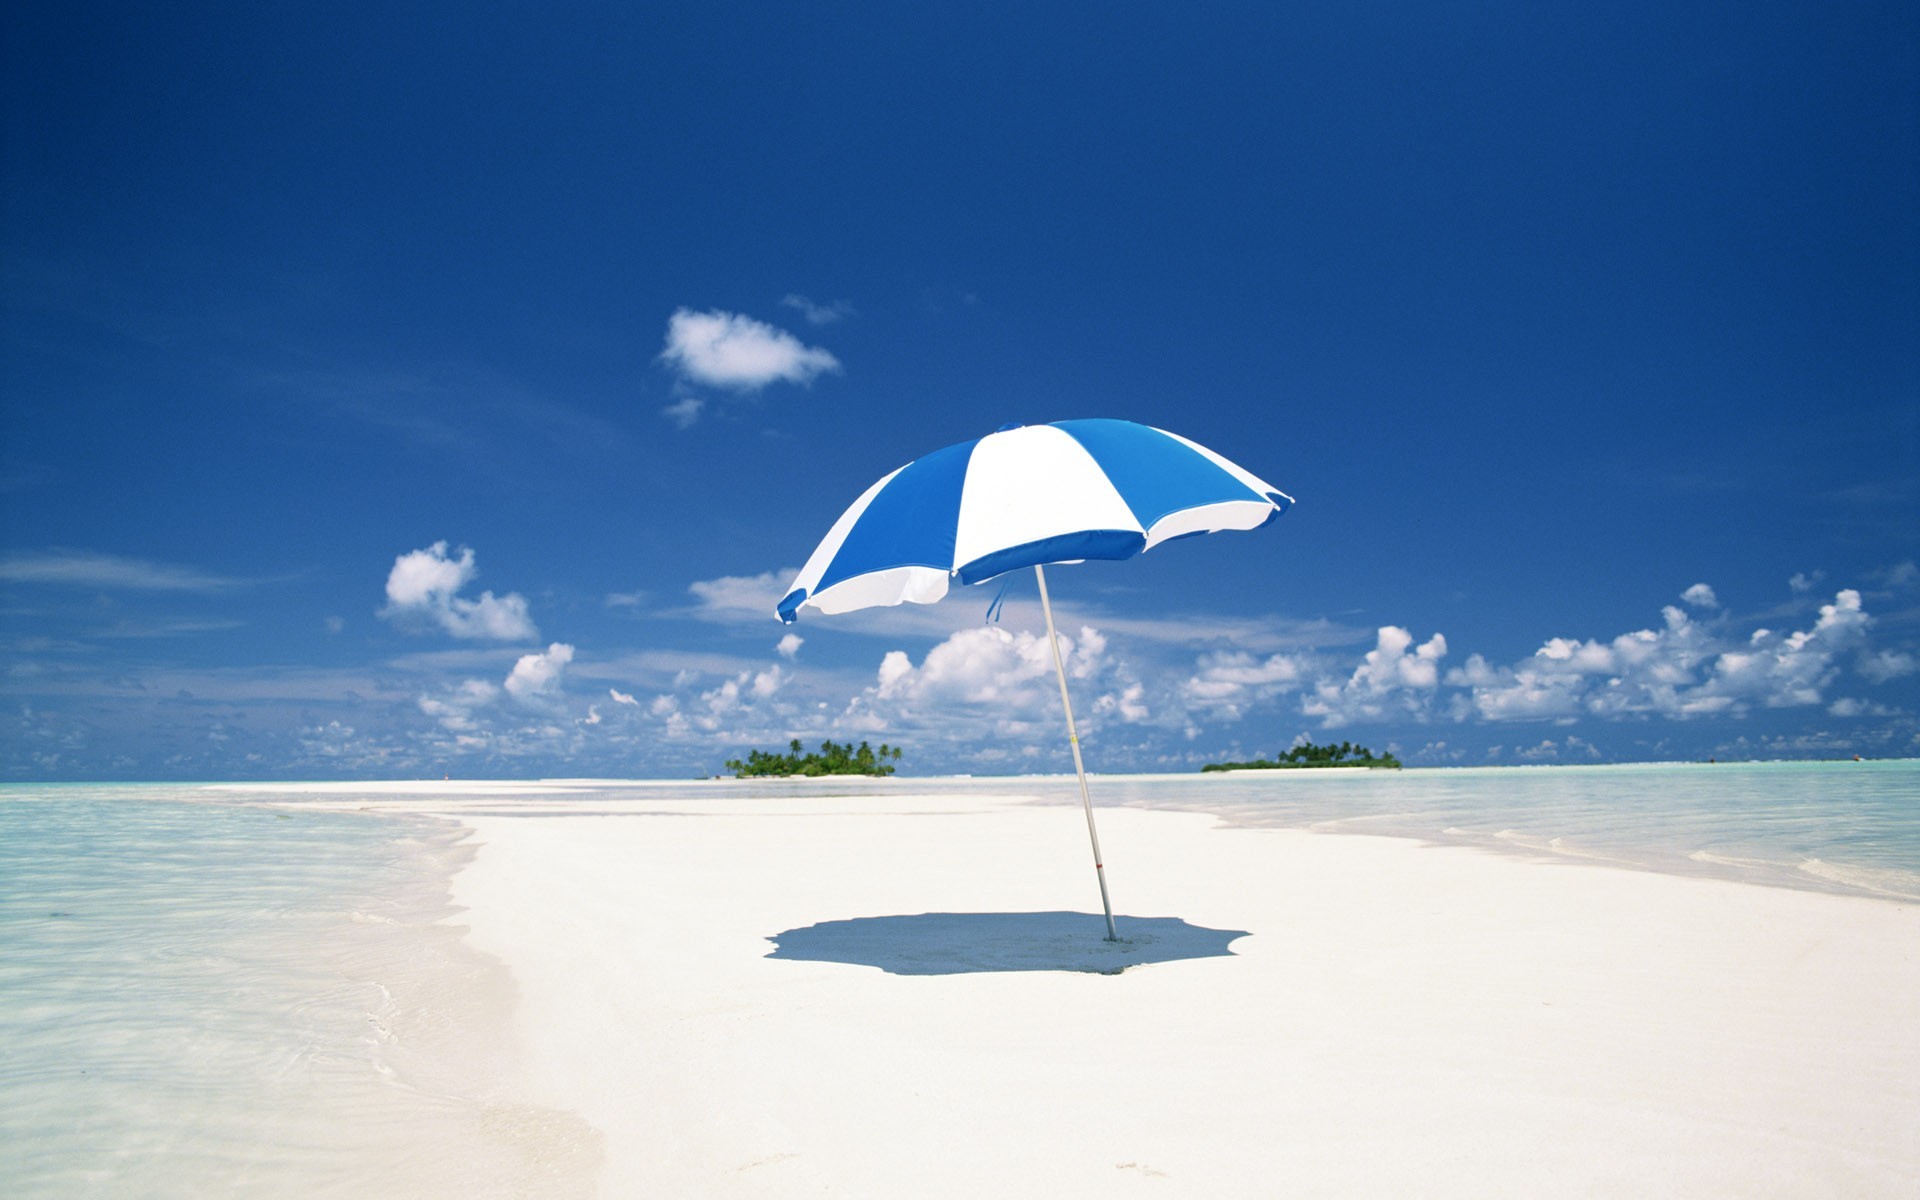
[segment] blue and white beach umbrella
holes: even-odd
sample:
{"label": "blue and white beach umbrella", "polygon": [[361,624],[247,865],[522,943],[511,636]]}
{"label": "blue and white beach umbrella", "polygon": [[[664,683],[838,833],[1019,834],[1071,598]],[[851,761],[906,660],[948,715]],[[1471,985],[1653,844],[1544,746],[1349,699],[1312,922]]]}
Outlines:
{"label": "blue and white beach umbrella", "polygon": [[868,488],[836,522],[776,606],[780,619],[791,624],[803,610],[834,614],[875,606],[936,602],[947,593],[951,579],[973,585],[1025,566],[1036,572],[1093,849],[1110,939],[1116,936],[1081,755],[1042,566],[1047,563],[1126,559],[1171,539],[1218,531],[1254,529],[1275,519],[1291,505],[1292,498],[1215,452],[1171,433],[1119,419],[1082,419],[1035,426],[1010,426],[975,441],[940,449],[898,469]]}

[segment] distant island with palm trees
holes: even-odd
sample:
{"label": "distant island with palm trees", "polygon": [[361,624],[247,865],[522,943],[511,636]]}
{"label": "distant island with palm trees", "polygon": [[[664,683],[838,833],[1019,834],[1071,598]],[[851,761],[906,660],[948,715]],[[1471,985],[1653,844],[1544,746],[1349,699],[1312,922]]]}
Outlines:
{"label": "distant island with palm trees", "polygon": [[1391,753],[1375,756],[1369,748],[1344,742],[1323,746],[1307,743],[1295,746],[1274,760],[1260,759],[1243,762],[1209,763],[1200,768],[1204,772],[1270,769],[1334,768],[1347,767],[1400,769],[1402,763]]}
{"label": "distant island with palm trees", "polygon": [[803,744],[797,738],[790,741],[788,754],[778,754],[757,750],[750,751],[746,760],[730,759],[723,765],[738,778],[800,776],[853,775],[886,776],[893,774],[903,751],[883,743],[877,750],[864,741],[857,746],[824,741],[818,752],[803,753]]}

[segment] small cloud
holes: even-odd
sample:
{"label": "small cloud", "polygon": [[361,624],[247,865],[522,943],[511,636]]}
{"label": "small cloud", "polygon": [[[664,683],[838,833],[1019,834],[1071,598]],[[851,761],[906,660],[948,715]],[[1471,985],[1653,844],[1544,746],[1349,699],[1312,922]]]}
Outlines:
{"label": "small cloud", "polygon": [[1682,600],[1695,608],[1712,609],[1720,607],[1716,594],[1710,585],[1703,582],[1691,586],[1682,593]]}
{"label": "small cloud", "polygon": [[524,655],[519,658],[504,684],[505,690],[516,697],[523,700],[546,694],[552,691],[564,668],[574,657],[574,647],[564,643],[553,643],[542,653]]}
{"label": "small cloud", "polygon": [[705,401],[698,396],[684,396],[675,403],[660,410],[662,416],[673,422],[678,429],[685,430],[696,424],[705,406]]}
{"label": "small cloud", "polygon": [[776,649],[781,656],[790,660],[794,659],[805,640],[793,633],[788,633],[780,639]]}
{"label": "small cloud", "polygon": [[1885,650],[1863,657],[1859,665],[1859,673],[1874,683],[1883,683],[1912,674],[1920,670],[1920,661],[1912,654],[1902,651]]}
{"label": "small cloud", "polygon": [[849,301],[838,300],[825,304],[820,304],[803,295],[790,293],[780,301],[781,305],[799,311],[809,323],[818,326],[834,323],[854,314],[854,307]]}
{"label": "small cloud", "polygon": [[1887,586],[1899,589],[1910,588],[1920,584],[1920,565],[1911,560],[1905,560],[1884,571],[1884,582]]}
{"label": "small cloud", "polygon": [[[697,312],[682,308],[671,316],[661,358],[693,382],[741,391],[754,391],[778,381],[807,384],[820,374],[840,371],[839,361],[825,349],[807,346],[785,331],[746,316],[723,311]],[[685,408],[685,400],[673,408]]]}
{"label": "small cloud", "polygon": [[1847,718],[1867,716],[1884,717],[1897,715],[1897,711],[1885,705],[1853,698],[1842,698],[1833,702],[1828,709],[1829,714],[1836,717]]}
{"label": "small cloud", "polygon": [[621,692],[616,689],[609,688],[609,694],[611,699],[618,704],[632,706],[637,706],[638,702],[633,695]]}
{"label": "small cloud", "polygon": [[418,708],[425,714],[435,719],[443,728],[458,734],[472,733],[480,726],[475,716],[476,710],[491,704],[497,698],[498,689],[493,685],[480,680],[469,679],[437,696],[423,695],[416,700]]}
{"label": "small cloud", "polygon": [[1825,571],[1816,570],[1810,573],[1797,573],[1790,578],[1789,583],[1791,590],[1797,594],[1804,594],[1813,590],[1825,576]]}
{"label": "small cloud", "polygon": [[387,607],[379,613],[384,619],[431,624],[456,637],[508,641],[538,636],[524,597],[513,593],[497,597],[489,590],[474,601],[456,594],[477,575],[473,549],[462,546],[456,559],[448,556],[448,543],[443,540],[397,557],[386,582]]}
{"label": "small cloud", "polygon": [[704,620],[764,622],[775,617],[775,606],[797,569],[751,576],[727,576],[691,583],[687,589],[697,600],[691,615]]}

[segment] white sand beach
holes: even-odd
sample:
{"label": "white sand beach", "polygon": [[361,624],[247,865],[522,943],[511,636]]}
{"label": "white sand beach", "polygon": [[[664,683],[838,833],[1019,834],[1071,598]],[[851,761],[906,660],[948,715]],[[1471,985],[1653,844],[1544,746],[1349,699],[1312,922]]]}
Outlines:
{"label": "white sand beach", "polygon": [[474,828],[478,853],[454,884],[473,945],[502,959],[514,975],[527,1102],[577,1112],[605,1138],[601,1196],[1464,1196],[1911,1197],[1920,1178],[1920,905],[1525,859],[1386,839],[1224,827],[1205,814],[1103,809],[1100,825],[1124,947],[1106,945],[1079,811],[953,795],[754,800],[716,787],[713,799],[399,801],[455,815]]}

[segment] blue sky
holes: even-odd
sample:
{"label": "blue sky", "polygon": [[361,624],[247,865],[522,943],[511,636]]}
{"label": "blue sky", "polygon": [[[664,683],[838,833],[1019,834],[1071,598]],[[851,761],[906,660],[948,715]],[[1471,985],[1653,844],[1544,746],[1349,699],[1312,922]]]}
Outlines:
{"label": "blue sky", "polygon": [[147,6],[25,3],[4,16],[5,74],[0,776],[28,779],[708,774],[742,750],[834,736],[905,746],[904,772],[1069,770],[1030,580],[1015,581],[998,624],[983,621],[996,588],[959,589],[942,604],[777,624],[771,606],[835,516],[874,479],[916,456],[1010,423],[1109,415],[1163,426],[1224,452],[1299,500],[1278,524],[1052,574],[1093,770],[1175,770],[1331,737],[1435,764],[1920,754],[1920,17],[1911,5],[1398,5],[678,6]]}

